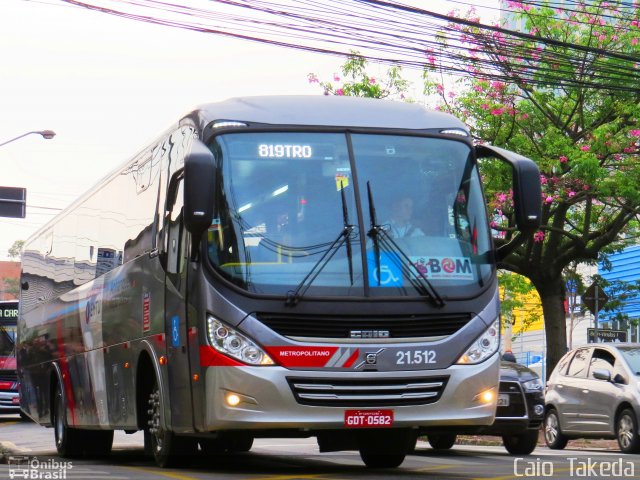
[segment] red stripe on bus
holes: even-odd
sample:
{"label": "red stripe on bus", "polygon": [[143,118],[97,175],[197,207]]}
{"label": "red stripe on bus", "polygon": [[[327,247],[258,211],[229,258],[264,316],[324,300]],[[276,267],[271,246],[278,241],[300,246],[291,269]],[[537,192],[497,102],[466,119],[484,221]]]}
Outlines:
{"label": "red stripe on bus", "polygon": [[58,315],[56,323],[56,331],[58,350],[62,379],[66,402],[70,413],[70,425],[74,426],[76,425],[75,406],[75,401],[65,350],[65,343],[63,338],[62,325],[62,318]]}
{"label": "red stripe on bus", "polygon": [[338,347],[306,347],[274,346],[264,347],[269,356],[277,363],[285,367],[324,367],[329,361],[338,349]]}
{"label": "red stripe on bus", "polygon": [[348,359],[343,366],[343,368],[350,368],[355,363],[359,356],[359,349],[356,349],[354,353]]}
{"label": "red stripe on bus", "polygon": [[224,355],[213,348],[207,345],[200,345],[200,366],[206,367],[213,366],[232,366],[236,367],[240,366],[244,366],[246,365],[227,356]]}

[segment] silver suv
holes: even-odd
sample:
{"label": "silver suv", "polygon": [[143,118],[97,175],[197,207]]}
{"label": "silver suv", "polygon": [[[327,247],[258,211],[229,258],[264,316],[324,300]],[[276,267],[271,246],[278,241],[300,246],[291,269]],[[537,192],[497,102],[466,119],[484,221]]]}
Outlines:
{"label": "silver suv", "polygon": [[638,434],[638,413],[640,413],[640,344],[618,343],[616,344],[596,344],[574,349],[564,356],[557,365],[547,383],[545,394],[545,408],[544,431],[545,440],[549,448],[560,449],[565,447],[569,439],[580,438],[598,438],[617,439],[621,451],[625,453],[635,453],[640,451],[640,438]]}

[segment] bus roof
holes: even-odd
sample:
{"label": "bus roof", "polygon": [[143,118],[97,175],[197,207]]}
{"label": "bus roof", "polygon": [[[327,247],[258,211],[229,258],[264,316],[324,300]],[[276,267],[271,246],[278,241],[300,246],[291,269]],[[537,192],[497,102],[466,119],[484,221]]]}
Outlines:
{"label": "bus roof", "polygon": [[467,127],[460,120],[449,114],[428,110],[418,104],[394,101],[355,97],[312,95],[289,96],[261,96],[232,98],[221,102],[203,105],[189,116],[196,118],[201,129],[213,121],[234,121],[275,125],[331,126],[341,127],[383,128],[420,130],[429,129],[461,129],[468,131]]}

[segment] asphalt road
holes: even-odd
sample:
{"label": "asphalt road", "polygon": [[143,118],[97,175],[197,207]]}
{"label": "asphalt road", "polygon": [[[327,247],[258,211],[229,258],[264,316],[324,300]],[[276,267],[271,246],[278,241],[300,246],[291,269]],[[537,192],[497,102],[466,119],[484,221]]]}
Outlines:
{"label": "asphalt road", "polygon": [[174,469],[159,469],[143,452],[141,434],[127,435],[117,431],[112,457],[98,461],[82,460],[65,461],[55,455],[52,430],[11,417],[0,417],[0,441],[3,447],[10,450],[14,462],[21,457],[27,465],[0,465],[0,478],[49,478],[105,480],[122,479],[175,479],[182,480],[205,479],[289,480],[300,479],[329,480],[366,479],[454,479],[502,480],[517,479],[636,478],[640,478],[640,456],[623,455],[616,451],[603,449],[553,451],[540,447],[529,457],[515,457],[507,454],[502,447],[471,446],[456,445],[450,452],[436,454],[426,443],[420,442],[416,453],[409,456],[398,469],[374,470],[364,467],[357,452],[319,453],[314,439],[263,439],[257,440],[249,453],[209,457],[185,458],[182,467]]}

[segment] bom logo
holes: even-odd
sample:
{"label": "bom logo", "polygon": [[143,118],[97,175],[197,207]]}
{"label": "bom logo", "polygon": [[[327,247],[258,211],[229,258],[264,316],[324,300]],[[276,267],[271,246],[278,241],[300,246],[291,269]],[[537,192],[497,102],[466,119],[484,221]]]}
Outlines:
{"label": "bom logo", "polygon": [[461,278],[466,278],[473,275],[471,265],[470,259],[462,257],[432,257],[428,258],[422,257],[415,262],[416,267],[421,274],[433,276],[455,276]]}

